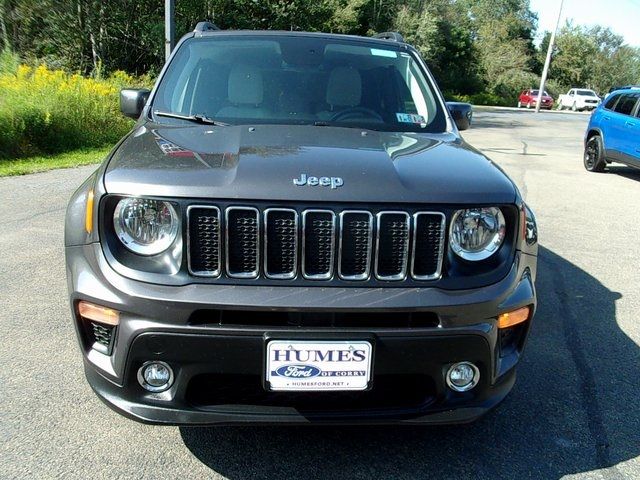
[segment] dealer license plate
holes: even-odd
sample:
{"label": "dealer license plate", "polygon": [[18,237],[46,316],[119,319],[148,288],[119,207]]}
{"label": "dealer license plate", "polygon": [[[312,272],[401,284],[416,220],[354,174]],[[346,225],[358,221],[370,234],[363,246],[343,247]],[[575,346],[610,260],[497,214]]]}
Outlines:
{"label": "dealer license plate", "polygon": [[372,350],[371,343],[366,341],[303,341],[271,340],[267,345],[266,378],[267,384],[272,391],[358,391],[367,389],[371,378]]}

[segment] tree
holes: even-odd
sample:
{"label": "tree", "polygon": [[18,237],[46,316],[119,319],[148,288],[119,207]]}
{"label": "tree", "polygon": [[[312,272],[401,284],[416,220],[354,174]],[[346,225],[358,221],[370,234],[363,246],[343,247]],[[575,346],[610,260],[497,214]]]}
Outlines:
{"label": "tree", "polygon": [[[176,0],[176,31],[179,36],[191,30],[198,21],[211,20],[224,29],[267,29],[325,31],[368,36],[378,32],[397,30],[421,52],[443,90],[466,94],[486,92],[512,99],[518,90],[537,84],[549,35],[543,39],[540,51],[532,43],[538,20],[529,5],[529,0]],[[164,4],[158,0],[32,0],[0,0],[0,48],[11,48],[25,61],[33,63],[44,62],[54,67],[98,75],[120,69],[134,74],[157,73],[164,63]],[[613,85],[639,82],[639,50],[625,45],[621,37],[603,27],[583,28],[568,24],[559,34],[551,65],[550,82],[556,86],[589,85],[603,92]]]}
{"label": "tree", "polygon": [[535,67],[535,48],[533,44],[533,35],[536,28],[537,18],[530,9],[528,0],[459,0],[466,8],[473,30],[473,36],[479,56],[479,66],[486,89],[505,98],[514,97],[519,90],[532,84],[537,78],[532,72]]}
{"label": "tree", "polygon": [[573,87],[586,87],[591,88],[601,93],[607,92],[611,87],[633,83],[637,83],[640,79],[640,50],[624,44],[624,39],[607,28],[599,26],[591,27],[576,26],[568,22],[561,30],[557,36],[556,47],[551,63],[550,78],[567,89]]}
{"label": "tree", "polygon": [[328,4],[332,13],[325,25],[327,31],[331,32],[347,34],[354,34],[363,29],[360,18],[364,15],[364,11],[370,0],[329,0]]}
{"label": "tree", "polygon": [[472,26],[466,10],[457,2],[446,0],[436,0],[431,2],[419,1],[406,2],[400,6],[392,28],[403,34],[406,40],[418,49],[444,90],[460,93],[474,93],[481,87],[478,75],[478,55],[473,40]]}

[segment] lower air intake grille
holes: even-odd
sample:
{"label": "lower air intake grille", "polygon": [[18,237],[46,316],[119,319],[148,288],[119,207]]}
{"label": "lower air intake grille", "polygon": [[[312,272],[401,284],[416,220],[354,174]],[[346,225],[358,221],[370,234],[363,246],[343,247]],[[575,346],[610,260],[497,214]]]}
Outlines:
{"label": "lower air intake grille", "polygon": [[272,392],[265,390],[261,375],[225,374],[199,374],[190,379],[185,392],[185,401],[201,409],[214,409],[220,405],[257,405],[265,407],[285,407],[295,409],[304,415],[341,420],[374,416],[381,418],[406,419],[408,415],[418,415],[425,411],[435,400],[437,391],[433,378],[427,375],[412,374],[387,375],[374,373],[371,389],[366,391],[296,392]]}
{"label": "lower air intake grille", "polygon": [[95,322],[91,322],[91,334],[92,334],[94,343],[92,347],[93,348],[107,355],[111,353],[114,336],[113,334],[115,326],[105,325]]}

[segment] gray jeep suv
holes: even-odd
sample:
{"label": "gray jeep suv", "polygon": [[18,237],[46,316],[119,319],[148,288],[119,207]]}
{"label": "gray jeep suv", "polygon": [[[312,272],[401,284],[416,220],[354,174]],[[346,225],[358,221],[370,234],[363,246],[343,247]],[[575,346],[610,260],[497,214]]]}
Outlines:
{"label": "gray jeep suv", "polygon": [[223,31],[203,22],[180,41],[152,90],[122,90],[121,111],[137,119],[137,124],[71,198],[66,217],[66,263],[73,320],[82,351],[87,379],[98,396],[116,411],[139,421],[163,424],[334,423],[457,423],[472,421],[499,403],[510,391],[536,306],[537,233],[535,220],[513,183],[498,166],[463,141],[434,79],[415,49],[394,33],[374,38],[297,32]]}

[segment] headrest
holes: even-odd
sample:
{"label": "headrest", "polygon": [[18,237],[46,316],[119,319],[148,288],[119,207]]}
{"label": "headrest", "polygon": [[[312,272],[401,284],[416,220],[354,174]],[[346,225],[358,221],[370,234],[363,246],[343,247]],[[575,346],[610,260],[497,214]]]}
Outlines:
{"label": "headrest", "polygon": [[361,89],[362,89],[360,73],[355,69],[351,67],[336,67],[331,72],[329,77],[326,95],[326,102],[332,106],[342,106],[351,107],[359,105],[361,100]]}
{"label": "headrest", "polygon": [[229,74],[228,89],[228,99],[232,104],[247,105],[258,105],[262,103],[263,99],[263,79],[260,70],[255,67],[247,65],[235,65],[231,70]]}

